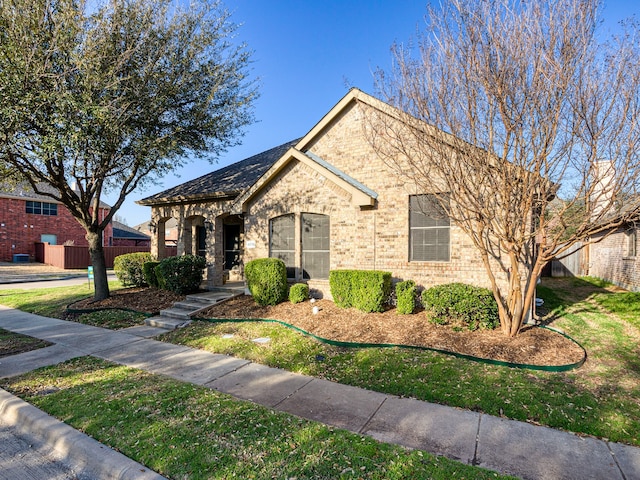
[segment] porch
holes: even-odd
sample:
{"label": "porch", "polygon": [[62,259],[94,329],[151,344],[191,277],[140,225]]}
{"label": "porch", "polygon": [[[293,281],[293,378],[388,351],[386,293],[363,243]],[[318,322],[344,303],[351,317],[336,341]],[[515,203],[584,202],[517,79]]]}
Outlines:
{"label": "porch", "polygon": [[[170,216],[157,217],[153,219],[150,225],[152,236],[151,253],[159,259],[166,258],[167,244],[175,242],[175,255],[197,255],[205,258],[207,263],[205,277],[207,288],[222,286],[230,282],[239,282],[243,280],[244,224],[243,215],[232,215],[224,214],[215,216],[200,214],[177,218]],[[166,223],[173,218],[177,220],[177,234],[175,239],[167,239]]]}

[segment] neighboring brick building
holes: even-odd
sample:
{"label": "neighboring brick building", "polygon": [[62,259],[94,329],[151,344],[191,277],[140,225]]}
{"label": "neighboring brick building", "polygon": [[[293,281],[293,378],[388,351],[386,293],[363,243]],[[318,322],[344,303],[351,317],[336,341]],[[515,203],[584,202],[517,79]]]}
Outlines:
{"label": "neighboring brick building", "polygon": [[[35,254],[35,243],[42,242],[60,245],[64,244],[87,245],[84,229],[63,205],[46,196],[35,194],[32,189],[24,185],[13,188],[6,186],[0,186],[0,261],[12,261],[15,254],[28,254],[30,260],[34,260]],[[109,245],[109,240],[112,235],[112,229],[110,225],[105,232],[104,246]],[[101,211],[101,215],[106,215],[110,207],[105,204]]]}
{"label": "neighboring brick building", "polygon": [[209,268],[206,276],[211,285],[221,284],[228,275],[240,278],[243,264],[255,258],[271,256],[284,259],[291,279],[308,281],[310,287],[328,296],[328,270],[350,268],[392,271],[395,280],[412,279],[424,287],[447,282],[461,281],[489,287],[489,280],[482,262],[470,240],[461,230],[440,215],[431,199],[436,192],[418,192],[410,179],[400,178],[387,167],[367,140],[364,127],[367,113],[373,109],[379,113],[389,111],[388,105],[353,88],[311,131],[301,138],[137,202],[152,207],[152,253],[157,253],[165,243],[163,225],[171,218],[178,220],[178,253],[199,253],[207,257]]}

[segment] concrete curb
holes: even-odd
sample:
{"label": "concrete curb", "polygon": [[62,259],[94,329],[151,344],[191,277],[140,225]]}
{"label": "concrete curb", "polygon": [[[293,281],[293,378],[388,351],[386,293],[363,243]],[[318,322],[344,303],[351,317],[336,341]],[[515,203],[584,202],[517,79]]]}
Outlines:
{"label": "concrete curb", "polygon": [[0,419],[6,424],[15,428],[25,434],[33,436],[46,443],[61,456],[62,461],[83,474],[93,478],[120,480],[161,480],[165,478],[141,464],[115,451],[60,421],[4,390],[0,388]]}

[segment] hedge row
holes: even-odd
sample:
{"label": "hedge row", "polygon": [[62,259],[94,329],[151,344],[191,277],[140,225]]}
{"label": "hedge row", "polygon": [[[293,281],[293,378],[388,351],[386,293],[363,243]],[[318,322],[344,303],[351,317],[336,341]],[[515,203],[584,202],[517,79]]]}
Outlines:
{"label": "hedge row", "polygon": [[203,257],[192,255],[186,255],[166,258],[159,262],[153,260],[150,254],[145,252],[137,252],[118,256],[114,260],[114,271],[119,281],[126,286],[149,286],[166,289],[181,294],[191,293],[198,290],[203,279],[206,261]]}
{"label": "hedge row", "polygon": [[382,271],[348,270],[334,270],[330,272],[329,278],[330,290],[335,304],[340,307],[345,308],[353,307],[365,312],[382,312],[389,296],[391,287],[391,273]]}

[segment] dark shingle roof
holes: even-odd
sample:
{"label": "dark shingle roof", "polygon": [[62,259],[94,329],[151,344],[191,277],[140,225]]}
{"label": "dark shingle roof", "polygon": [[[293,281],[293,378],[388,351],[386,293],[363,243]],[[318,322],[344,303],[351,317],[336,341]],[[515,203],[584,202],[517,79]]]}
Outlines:
{"label": "dark shingle roof", "polygon": [[139,231],[133,228],[116,221],[112,221],[113,231],[113,238],[125,239],[146,240],[150,240],[151,237],[142,233]]}
{"label": "dark shingle roof", "polygon": [[227,197],[235,197],[258,180],[287,150],[295,145],[300,139],[296,139],[220,169],[138,201],[137,204],[152,205],[175,201]]}

